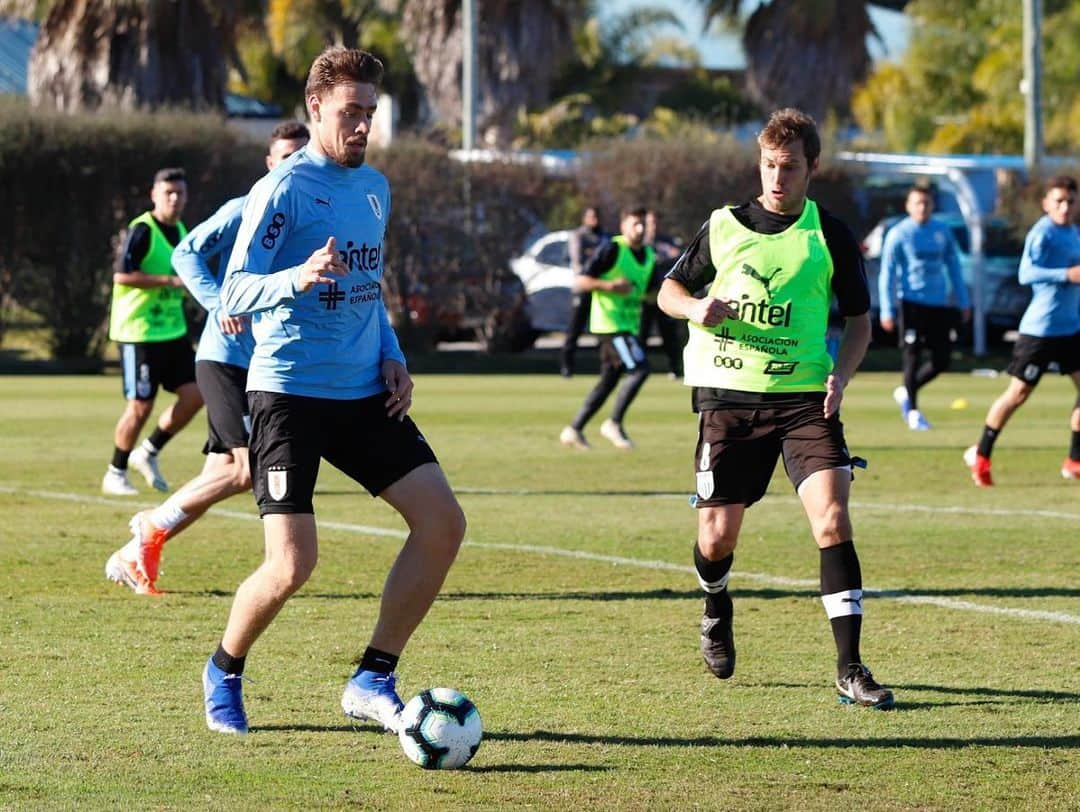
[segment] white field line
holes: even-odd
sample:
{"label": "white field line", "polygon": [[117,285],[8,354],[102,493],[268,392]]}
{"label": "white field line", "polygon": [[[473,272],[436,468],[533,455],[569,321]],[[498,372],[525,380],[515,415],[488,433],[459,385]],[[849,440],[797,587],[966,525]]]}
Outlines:
{"label": "white field line", "polygon": [[[947,609],[1080,625],[1080,616],[1069,613],[995,606],[945,597],[912,593],[902,590],[863,586],[866,595],[909,604],[930,605]],[[519,544],[465,540],[465,546],[478,549],[501,550],[532,554],[556,556],[636,568],[679,572],[695,577],[694,567],[665,561],[631,558],[542,545]],[[30,496],[37,498],[116,507],[143,508],[152,505],[122,499],[25,489],[0,484],[0,493]],[[365,535],[404,539],[408,533],[402,530],[319,519],[319,527]],[[770,585],[816,589],[819,585],[817,580],[792,578],[762,573],[735,571],[732,577]],[[212,507],[210,512],[216,515],[239,520],[258,521],[260,517],[251,513]]]}

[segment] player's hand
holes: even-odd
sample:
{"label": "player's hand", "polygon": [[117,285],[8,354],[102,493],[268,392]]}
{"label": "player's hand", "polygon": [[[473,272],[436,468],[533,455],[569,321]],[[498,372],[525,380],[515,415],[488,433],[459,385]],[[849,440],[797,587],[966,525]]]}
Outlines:
{"label": "player's hand", "polygon": [[316,285],[324,283],[333,284],[337,281],[334,277],[345,276],[348,272],[348,268],[341,259],[336,249],[336,242],[334,237],[330,236],[325,245],[314,252],[308,259],[301,268],[297,283],[298,292],[306,292]]}
{"label": "player's hand", "polygon": [[165,278],[169,281],[167,281],[166,286],[174,288],[184,288],[185,286],[182,278],[177,275],[172,274]]}
{"label": "player's hand", "polygon": [[843,392],[847,384],[847,380],[837,373],[831,373],[826,380],[826,396],[824,402],[824,415],[827,420],[839,411],[843,396]]}
{"label": "player's hand", "polygon": [[1075,265],[1067,268],[1067,278],[1070,283],[1080,284],[1080,265]]}
{"label": "player's hand", "polygon": [[223,311],[220,311],[217,317],[218,323],[221,330],[224,335],[237,335],[245,331],[248,322],[248,316],[230,316]]}
{"label": "player's hand", "polygon": [[395,417],[400,421],[404,419],[412,403],[413,382],[405,366],[396,360],[387,359],[382,362],[381,372],[388,391],[388,399],[386,403],[388,416]]}
{"label": "player's hand", "polygon": [[687,311],[688,320],[706,327],[714,327],[726,319],[738,317],[738,313],[728,302],[712,297],[707,297],[694,301]]}
{"label": "player's hand", "polygon": [[631,282],[625,278],[619,277],[609,281],[606,290],[609,292],[624,295],[630,293],[633,289]]}
{"label": "player's hand", "polygon": [[879,320],[882,328],[885,332],[890,333],[894,332],[896,325],[894,319],[889,317],[881,317]]}

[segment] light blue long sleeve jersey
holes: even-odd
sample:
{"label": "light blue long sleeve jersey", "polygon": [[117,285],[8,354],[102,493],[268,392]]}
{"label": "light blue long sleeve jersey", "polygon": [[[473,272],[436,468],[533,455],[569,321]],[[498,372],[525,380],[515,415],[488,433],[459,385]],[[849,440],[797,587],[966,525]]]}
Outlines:
{"label": "light blue long sleeve jersey", "polygon": [[954,306],[962,309],[970,307],[970,298],[963,278],[956,244],[948,226],[931,218],[921,226],[910,217],[906,217],[887,232],[882,251],[879,279],[879,305],[882,318],[895,318],[900,300],[936,307]]}
{"label": "light blue long sleeve jersey", "polygon": [[1080,265],[1080,232],[1075,225],[1058,226],[1045,214],[1035,224],[1026,237],[1017,280],[1022,284],[1032,286],[1033,297],[1022,318],[1019,327],[1019,333],[1038,337],[1067,336],[1080,332],[1080,285],[1068,282],[1067,271],[1070,266]]}
{"label": "light blue long sleeve jersey", "polygon": [[[389,184],[382,174],[369,166],[348,169],[305,147],[276,167],[253,186],[244,207],[243,218],[222,289],[222,299],[229,314],[253,314],[254,350],[248,374],[248,391],[266,391],[330,399],[357,399],[387,391],[380,369],[384,359],[405,360],[383,304],[380,281],[383,274],[384,239],[390,210]],[[318,284],[305,293],[298,292],[297,282],[302,265],[332,237],[349,273],[330,284]]]}
{"label": "light blue long sleeve jersey", "polygon": [[[196,361],[214,361],[248,369],[254,346],[254,339],[249,325],[242,333],[228,335],[222,332],[218,319],[223,312],[220,296],[221,286],[227,263],[239,230],[245,197],[238,197],[226,202],[208,219],[189,232],[172,253],[172,265],[191,294],[207,312],[207,320],[200,339],[196,356]],[[220,257],[217,273],[210,268],[209,261],[215,257]]]}

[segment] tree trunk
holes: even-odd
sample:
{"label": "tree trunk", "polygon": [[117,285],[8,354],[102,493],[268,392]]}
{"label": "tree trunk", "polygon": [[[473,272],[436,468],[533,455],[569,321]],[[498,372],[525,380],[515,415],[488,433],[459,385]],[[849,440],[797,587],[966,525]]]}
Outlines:
{"label": "tree trunk", "polygon": [[50,11],[31,54],[28,73],[29,96],[33,105],[68,112],[91,110],[103,106],[118,106],[125,109],[152,109],[164,106],[178,106],[198,109],[223,108],[227,71],[225,61],[231,34],[230,4],[221,4],[212,15],[200,0],[149,0],[137,3],[102,0],[59,0]]}
{"label": "tree trunk", "polygon": [[[507,3],[497,0],[478,0],[478,129],[482,143],[489,146],[507,146],[511,141],[515,119],[521,107],[547,102],[552,79],[562,60],[572,53],[570,25],[566,15],[553,0]],[[402,32],[414,64],[414,69],[426,95],[429,120],[460,126],[462,121],[462,89],[463,37],[461,0],[408,0],[404,10]]]}

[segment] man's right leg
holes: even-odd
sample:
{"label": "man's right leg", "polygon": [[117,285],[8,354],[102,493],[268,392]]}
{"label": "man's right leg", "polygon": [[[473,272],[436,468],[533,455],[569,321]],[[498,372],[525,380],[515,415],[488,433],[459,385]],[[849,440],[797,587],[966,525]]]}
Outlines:
{"label": "man's right leg", "polygon": [[969,447],[964,453],[964,461],[970,470],[974,483],[982,488],[993,485],[990,460],[995,441],[1011,417],[1026,401],[1034,389],[1034,385],[1027,383],[1019,378],[1012,377],[1005,391],[992,404],[987,414],[984,427],[977,445]]}
{"label": "man's right leg", "polygon": [[140,432],[148,420],[154,405],[154,399],[141,400],[133,397],[127,400],[125,408],[114,429],[114,447],[113,456],[102,481],[102,490],[104,494],[127,496],[136,495],[137,491],[130,483],[127,472],[129,458]]}
{"label": "man's right leg", "polygon": [[240,683],[247,653],[287,601],[309,578],[317,562],[317,538],[314,514],[267,514],[263,516],[265,543],[265,561],[238,588],[223,637],[217,650],[207,663],[203,680],[207,723],[209,728],[218,732],[240,734],[247,733],[247,719],[243,706]]}
{"label": "man's right leg", "polygon": [[732,677],[735,666],[735,649],[733,637],[733,604],[727,587],[735,549],[745,510],[744,504],[700,508],[698,512],[698,536],[694,551],[694,560],[699,584],[705,593],[704,612],[701,623],[701,649],[704,660],[711,673],[721,679]]}

